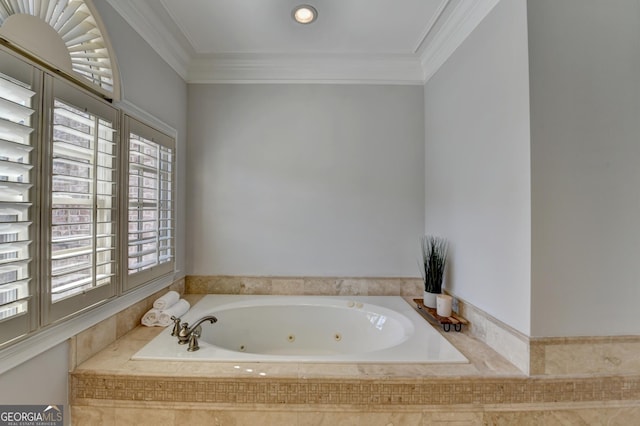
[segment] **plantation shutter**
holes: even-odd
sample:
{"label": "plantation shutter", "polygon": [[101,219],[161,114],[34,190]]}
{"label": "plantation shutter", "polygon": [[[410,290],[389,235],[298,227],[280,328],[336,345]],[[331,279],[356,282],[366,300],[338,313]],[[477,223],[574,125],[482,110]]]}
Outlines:
{"label": "plantation shutter", "polygon": [[116,141],[117,110],[106,103],[59,80],[53,80],[54,86],[49,125],[48,166],[50,191],[48,224],[49,228],[49,263],[48,271],[50,278],[49,297],[50,305],[48,320],[53,321],[101,302],[115,295],[116,283],[117,208]]}
{"label": "plantation shutter", "polygon": [[[39,58],[50,62],[52,66],[94,86],[100,92],[105,94],[110,98],[118,98],[119,84],[118,84],[109,41],[102,25],[94,14],[94,7],[90,7],[85,1],[75,0],[11,0],[9,1],[0,1],[0,27],[4,27],[8,22],[18,17],[29,15],[36,17],[48,25],[58,34],[68,53],[70,61],[68,65],[65,60],[52,56]],[[28,51],[38,54],[40,45],[30,41],[29,32],[32,28],[28,26],[21,26],[14,23],[7,34],[6,26],[2,37],[13,40]]]}
{"label": "plantation shutter", "polygon": [[173,191],[174,153],[174,140],[160,132],[127,116],[125,120],[125,131],[128,136],[128,250],[126,262],[128,269],[127,290],[150,280],[172,272],[174,268],[174,195]]}
{"label": "plantation shutter", "polygon": [[0,325],[0,341],[4,342],[24,334],[35,328],[37,316],[34,289],[36,285],[36,267],[33,263],[33,254],[35,250],[36,220],[35,191],[37,152],[36,148],[38,119],[37,109],[40,98],[39,94],[42,74],[30,65],[5,52],[0,51]]}

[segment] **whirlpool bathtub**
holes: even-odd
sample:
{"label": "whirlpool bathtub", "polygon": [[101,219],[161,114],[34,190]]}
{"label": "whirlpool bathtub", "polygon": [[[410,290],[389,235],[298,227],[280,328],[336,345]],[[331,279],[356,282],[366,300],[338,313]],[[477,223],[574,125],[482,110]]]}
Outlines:
{"label": "whirlpool bathtub", "polygon": [[207,295],[181,319],[192,324],[204,315],[215,315],[218,320],[216,324],[203,323],[198,352],[187,352],[187,345],[178,345],[176,337],[170,336],[172,327],[168,327],[133,356],[134,360],[232,361],[261,362],[408,363],[467,363],[467,359],[404,300],[398,296],[267,296],[245,295]]}

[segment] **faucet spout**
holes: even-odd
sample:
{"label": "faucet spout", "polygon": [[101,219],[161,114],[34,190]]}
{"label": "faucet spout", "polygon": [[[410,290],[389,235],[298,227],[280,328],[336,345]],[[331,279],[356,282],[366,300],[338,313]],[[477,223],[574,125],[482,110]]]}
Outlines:
{"label": "faucet spout", "polygon": [[201,326],[200,326],[203,322],[210,321],[213,325],[213,323],[217,322],[217,318],[211,315],[210,316],[206,316],[196,321],[196,322],[193,326],[189,327],[189,324],[185,322],[181,324],[179,332],[177,334],[178,339],[178,343],[183,345],[189,343],[191,339],[192,341],[189,346],[196,348],[189,351],[194,351],[198,349],[197,338],[200,337],[201,331]]}
{"label": "faucet spout", "polygon": [[194,330],[204,322],[208,321],[212,324],[216,322],[217,322],[217,318],[215,316],[209,315],[211,316],[206,316],[198,320],[191,328]]}

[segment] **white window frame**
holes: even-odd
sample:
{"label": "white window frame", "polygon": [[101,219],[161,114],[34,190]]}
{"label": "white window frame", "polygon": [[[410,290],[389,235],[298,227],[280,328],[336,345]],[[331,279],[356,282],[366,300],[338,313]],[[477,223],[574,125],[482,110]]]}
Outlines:
{"label": "white window frame", "polygon": [[[122,151],[126,151],[121,156],[123,163],[122,168],[124,181],[122,193],[126,193],[126,201],[123,201],[121,234],[124,240],[121,260],[122,270],[122,288],[123,292],[129,291],[142,285],[175,273],[176,215],[176,193],[175,189],[176,167],[176,148],[175,139],[154,127],[139,120],[127,114],[123,114],[122,125]],[[170,218],[169,231],[171,235],[169,243],[171,253],[170,260],[163,263],[156,263],[153,267],[136,272],[130,273],[129,268],[129,210],[131,201],[129,197],[130,175],[130,137],[132,133],[162,147],[171,150],[170,193]],[[155,232],[160,235],[160,221],[157,221]],[[161,199],[155,200],[157,206],[161,205]],[[160,250],[158,241],[155,249]]]}
{"label": "white window frame", "polygon": [[[48,278],[46,283],[41,285],[41,291],[43,295],[42,309],[43,319],[43,325],[47,325],[96,306],[105,302],[117,294],[119,272],[116,268],[113,272],[113,276],[109,284],[94,286],[84,292],[53,302],[53,294],[51,284],[51,266],[52,257],[51,250],[52,204],[51,200],[52,194],[51,178],[52,174],[53,112],[54,98],[104,119],[112,123],[115,130],[114,140],[118,141],[118,134],[120,115],[118,110],[102,99],[74,85],[56,77],[45,75],[45,94],[43,128],[46,133],[43,137],[43,155],[42,168],[45,178],[42,183],[43,196],[42,215],[42,259],[46,259],[43,263],[43,276]],[[113,255],[115,260],[119,259],[118,228],[118,215],[115,214],[113,227],[116,241],[114,245],[115,251]],[[114,211],[118,211],[118,196],[116,192],[113,202],[115,206]],[[114,162],[116,173],[119,167],[118,155],[117,150]],[[93,272],[92,284],[95,284],[95,270]],[[94,244],[92,255],[96,255],[96,248]],[[93,180],[98,179],[94,175]],[[96,220],[94,215],[92,222]]]}

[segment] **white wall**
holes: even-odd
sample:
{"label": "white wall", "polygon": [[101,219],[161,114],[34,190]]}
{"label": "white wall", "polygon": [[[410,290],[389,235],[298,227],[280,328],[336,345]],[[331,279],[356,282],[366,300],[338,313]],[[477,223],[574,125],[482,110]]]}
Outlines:
{"label": "white wall", "polygon": [[455,294],[523,333],[528,334],[530,326],[530,207],[529,114],[526,12],[526,0],[510,0],[500,2],[425,86],[426,164],[426,232],[448,238],[450,242],[450,263],[446,287]]}
{"label": "white wall", "polygon": [[640,93],[640,3],[636,0],[601,1],[597,0],[535,0],[528,3],[531,75],[532,183],[532,223],[533,235],[532,258],[532,336],[620,335],[640,333],[640,261]]}
{"label": "white wall", "polygon": [[423,95],[421,86],[277,85],[189,85],[188,224],[187,273],[192,274],[211,274],[307,276],[418,276],[419,239],[424,229],[424,156]]}

